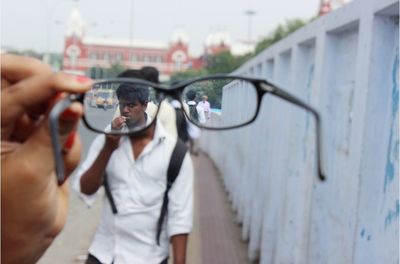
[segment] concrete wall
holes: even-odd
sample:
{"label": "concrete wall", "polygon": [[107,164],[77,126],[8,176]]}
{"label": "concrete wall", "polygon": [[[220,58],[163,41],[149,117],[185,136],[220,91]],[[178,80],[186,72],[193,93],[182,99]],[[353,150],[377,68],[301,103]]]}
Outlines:
{"label": "concrete wall", "polygon": [[[253,260],[259,259],[261,263],[399,263],[399,253],[399,110],[399,2],[395,0],[355,0],[346,6],[313,22],[264,51],[237,70],[236,74],[268,79],[313,105],[321,112],[323,120],[324,166],[328,179],[323,184],[317,180],[315,165],[315,128],[313,118],[300,109],[270,95],[264,96],[259,116],[253,124],[239,129],[221,132],[203,131],[200,145],[215,162],[221,173],[239,222],[242,226],[242,238],[249,243],[249,258]],[[234,108],[246,109],[246,101],[234,100]]]}

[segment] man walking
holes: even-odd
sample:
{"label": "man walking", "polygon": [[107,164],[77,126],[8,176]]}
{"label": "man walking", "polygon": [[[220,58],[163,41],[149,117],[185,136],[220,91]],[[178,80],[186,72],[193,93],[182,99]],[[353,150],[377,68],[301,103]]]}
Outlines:
{"label": "man walking", "polygon": [[204,115],[206,119],[210,119],[211,117],[210,103],[206,100],[208,100],[208,96],[207,95],[203,95],[202,98],[202,102],[201,100],[198,104],[198,107],[200,107],[204,113]]}
{"label": "man walking", "polygon": [[[175,264],[185,263],[187,237],[192,228],[193,192],[193,168],[190,155],[186,153],[179,173],[168,193],[168,206],[161,230],[159,242],[157,238],[157,225],[162,207],[164,194],[167,187],[167,172],[171,156],[177,139],[166,133],[160,121],[156,120],[153,124],[138,135],[128,136],[122,136],[100,135],[96,137],[90,148],[86,159],[78,171],[76,185],[85,201],[89,204],[93,203],[94,197],[106,179],[109,191],[112,195],[113,202],[106,198],[103,208],[101,219],[92,243],[89,249],[89,255],[86,263],[141,264],[152,264],[167,263],[169,255],[169,245],[171,241]],[[112,130],[135,127],[143,127],[151,122],[151,118],[146,112],[149,94],[147,89],[133,87],[122,84],[117,90],[117,94],[121,116],[115,118],[110,126]]]}

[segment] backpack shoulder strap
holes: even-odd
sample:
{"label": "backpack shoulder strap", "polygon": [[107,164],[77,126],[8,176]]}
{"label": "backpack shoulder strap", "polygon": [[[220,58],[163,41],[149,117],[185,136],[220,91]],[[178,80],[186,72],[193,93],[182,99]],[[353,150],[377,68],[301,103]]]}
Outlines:
{"label": "backpack shoulder strap", "polygon": [[113,214],[117,214],[118,212],[109,186],[107,178],[107,174],[104,174],[104,179],[103,184],[105,189],[105,193],[108,200],[110,204]]}
{"label": "backpack shoulder strap", "polygon": [[169,189],[177,177],[179,173],[181,167],[185,156],[187,151],[187,148],[185,144],[182,140],[178,138],[175,146],[170,159],[169,166],[167,172],[167,190],[170,190]]}
{"label": "backpack shoulder strap", "polygon": [[173,184],[177,177],[181,168],[183,161],[187,151],[187,148],[183,141],[178,138],[170,159],[169,166],[167,172],[167,186],[164,195],[163,201],[159,218],[157,224],[157,228],[156,241],[159,246],[159,242],[163,221],[167,212],[168,206],[168,193]]}

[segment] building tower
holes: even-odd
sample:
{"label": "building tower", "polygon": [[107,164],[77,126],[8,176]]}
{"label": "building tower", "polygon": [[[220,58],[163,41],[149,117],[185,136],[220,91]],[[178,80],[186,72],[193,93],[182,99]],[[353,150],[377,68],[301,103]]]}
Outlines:
{"label": "building tower", "polygon": [[78,64],[79,59],[82,55],[83,50],[82,45],[82,40],[84,36],[85,27],[79,11],[76,7],[72,11],[68,21],[67,27],[67,31],[65,41],[65,45],[63,57],[63,69],[71,73],[82,74],[81,70]]}
{"label": "building tower", "polygon": [[322,16],[330,12],[335,9],[340,7],[346,4],[347,0],[320,0],[320,4],[319,9],[318,16]]}

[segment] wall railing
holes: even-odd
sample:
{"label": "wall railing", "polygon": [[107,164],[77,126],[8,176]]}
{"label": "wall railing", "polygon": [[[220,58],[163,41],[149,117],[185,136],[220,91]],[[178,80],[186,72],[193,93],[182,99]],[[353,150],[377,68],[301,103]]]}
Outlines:
{"label": "wall railing", "polygon": [[[321,112],[323,121],[324,163],[327,178],[326,182],[319,182],[316,175],[315,160],[315,131],[313,118],[302,110],[271,96],[264,96],[260,114],[254,123],[244,128],[222,132],[203,131],[199,145],[213,160],[220,171],[237,217],[237,221],[242,224],[242,239],[249,242],[248,258],[265,263],[398,263],[399,259],[399,136],[399,0],[355,0],[347,5],[312,22],[261,53],[233,73],[242,75],[267,78],[311,104]],[[246,100],[239,101],[230,106],[246,110]]]}

